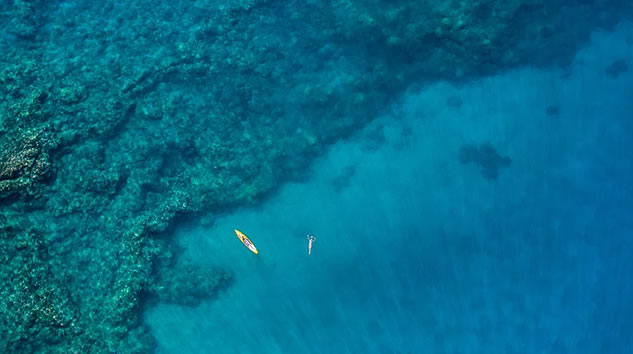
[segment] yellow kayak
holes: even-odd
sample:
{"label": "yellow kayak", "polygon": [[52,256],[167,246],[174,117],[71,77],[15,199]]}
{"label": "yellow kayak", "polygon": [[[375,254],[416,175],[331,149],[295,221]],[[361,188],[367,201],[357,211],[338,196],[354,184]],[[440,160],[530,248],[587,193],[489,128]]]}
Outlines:
{"label": "yellow kayak", "polygon": [[240,240],[249,250],[255,254],[258,254],[258,250],[252,242],[245,234],[240,231],[236,229],[234,230],[237,236]]}

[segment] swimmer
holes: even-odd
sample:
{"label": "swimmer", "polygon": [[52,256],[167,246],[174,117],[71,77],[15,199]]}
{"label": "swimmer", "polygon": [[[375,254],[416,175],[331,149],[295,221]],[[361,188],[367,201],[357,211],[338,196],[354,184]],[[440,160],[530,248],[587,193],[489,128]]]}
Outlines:
{"label": "swimmer", "polygon": [[312,235],[308,234],[307,236],[308,242],[309,240],[308,247],[308,253],[310,256],[313,244],[313,243],[316,239],[316,237]]}

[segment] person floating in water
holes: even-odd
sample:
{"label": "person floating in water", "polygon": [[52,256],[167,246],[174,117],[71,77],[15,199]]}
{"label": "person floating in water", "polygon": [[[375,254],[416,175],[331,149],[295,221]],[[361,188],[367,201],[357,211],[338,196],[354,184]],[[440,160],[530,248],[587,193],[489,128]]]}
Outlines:
{"label": "person floating in water", "polygon": [[308,242],[309,240],[308,247],[308,253],[310,256],[313,244],[313,243],[316,239],[317,238],[313,235],[309,234],[307,236]]}

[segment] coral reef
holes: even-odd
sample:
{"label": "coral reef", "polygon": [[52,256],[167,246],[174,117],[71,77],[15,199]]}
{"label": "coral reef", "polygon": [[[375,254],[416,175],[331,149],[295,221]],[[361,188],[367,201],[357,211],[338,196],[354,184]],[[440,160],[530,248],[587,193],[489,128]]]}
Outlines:
{"label": "coral reef", "polygon": [[[33,352],[42,351],[48,343],[61,345],[67,347],[71,338],[80,334],[81,330],[76,324],[77,309],[74,304],[68,288],[64,282],[52,273],[47,263],[47,250],[43,241],[32,231],[26,230],[16,234],[13,249],[2,243],[3,265],[0,269],[0,278],[3,283],[12,285],[11,291],[7,292],[4,286],[1,295],[5,300],[0,308],[0,320],[3,330],[3,338],[9,345],[4,348],[8,352]],[[10,230],[5,226],[2,230],[3,235],[13,233],[17,230]]]}
{"label": "coral reef", "polygon": [[[405,2],[340,0],[291,4],[261,0],[203,0],[188,4],[144,0],[91,2],[83,0],[59,2],[17,0],[0,4],[0,98],[0,247],[4,259],[0,272],[0,320],[7,335],[0,338],[2,352],[150,352],[155,342],[140,320],[143,307],[161,300],[192,305],[230,285],[233,276],[227,269],[202,269],[183,264],[169,242],[170,228],[183,218],[225,211],[237,205],[257,202],[287,179],[295,178],[326,145],[353,133],[381,111],[389,98],[415,81],[436,78],[464,80],[521,64],[554,65],[566,63],[594,26],[606,26],[619,16],[631,16],[633,5],[597,1],[579,5],[565,0]],[[490,178],[510,162],[485,146],[466,148],[467,160],[498,166],[483,169]],[[577,26],[564,26],[573,17]]]}
{"label": "coral reef", "polygon": [[232,274],[224,269],[216,268],[201,270],[196,267],[189,265],[179,265],[170,267],[161,268],[149,284],[146,289],[148,297],[148,301],[156,301],[164,303],[174,303],[186,306],[195,306],[199,304],[201,300],[212,296],[225,287],[229,286],[232,278]]}
{"label": "coral reef", "polygon": [[27,131],[25,132],[19,132],[19,137],[13,137],[5,136],[0,142],[0,200],[19,194],[23,195],[34,196],[38,195],[39,191],[38,187],[39,183],[48,177],[50,173],[50,160],[48,148],[51,144],[47,141],[46,134],[42,132]]}

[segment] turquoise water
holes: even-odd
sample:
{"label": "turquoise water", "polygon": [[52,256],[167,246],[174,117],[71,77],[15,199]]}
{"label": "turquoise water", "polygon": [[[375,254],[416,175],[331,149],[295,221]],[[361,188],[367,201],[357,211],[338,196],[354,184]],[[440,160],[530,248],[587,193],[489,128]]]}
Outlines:
{"label": "turquoise water", "polygon": [[[0,326],[0,353],[632,353],[631,273],[633,217],[633,142],[633,2],[621,0],[329,1],[209,0],[182,1],[17,0],[0,2]],[[250,236],[262,253],[250,254],[233,234],[236,227]],[[307,233],[317,235],[313,254],[307,254]]]}
{"label": "turquoise water", "polygon": [[[287,184],[260,205],[221,215],[212,226],[183,225],[175,232],[189,262],[205,266],[224,266],[236,274],[232,287],[195,308],[161,304],[147,311],[144,318],[159,342],[158,353],[633,353],[633,283],[631,276],[633,261],[633,71],[605,75],[607,68],[620,58],[631,62],[633,25],[628,22],[613,32],[595,32],[587,47],[579,52],[569,69],[546,71],[527,67],[460,85],[440,82],[413,89],[393,100],[391,113],[381,116],[351,139],[337,143],[310,168],[304,181]],[[495,166],[496,179],[476,164],[460,162],[460,148],[485,143],[511,162]],[[241,245],[232,230],[237,228],[248,234],[261,252],[257,257]],[[307,254],[306,233],[317,235],[312,255]]]}

